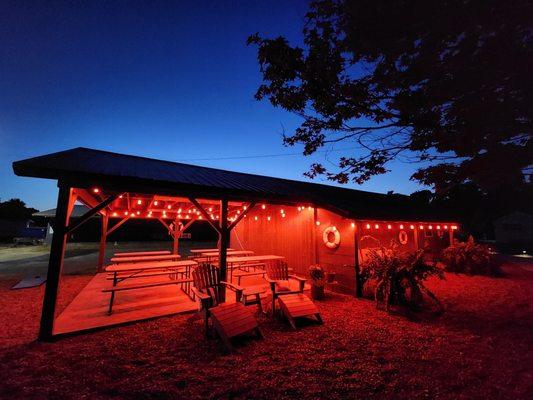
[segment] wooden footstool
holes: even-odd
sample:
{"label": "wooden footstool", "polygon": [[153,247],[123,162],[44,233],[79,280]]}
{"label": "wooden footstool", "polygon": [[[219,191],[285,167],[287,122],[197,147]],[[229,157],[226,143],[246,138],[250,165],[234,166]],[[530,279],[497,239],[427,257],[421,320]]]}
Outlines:
{"label": "wooden footstool", "polygon": [[278,300],[280,305],[280,309],[287,318],[292,328],[296,330],[295,318],[310,316],[314,316],[321,325],[323,322],[318,309],[314,303],[305,295],[300,293],[295,294],[279,295]]}
{"label": "wooden footstool", "polygon": [[209,310],[209,314],[213,322],[214,327],[229,352],[233,350],[230,340],[232,337],[252,331],[255,331],[260,338],[264,337],[252,312],[241,303],[226,303],[210,309]]}

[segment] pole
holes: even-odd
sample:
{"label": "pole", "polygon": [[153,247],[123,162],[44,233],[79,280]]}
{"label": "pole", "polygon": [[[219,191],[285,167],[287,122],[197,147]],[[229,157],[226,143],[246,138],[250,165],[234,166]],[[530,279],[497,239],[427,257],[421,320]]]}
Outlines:
{"label": "pole", "polygon": [[104,270],[104,264],[106,247],[107,235],[109,217],[106,215],[102,215],[101,218],[101,234],[99,251],[98,264],[98,272],[103,272]]}
{"label": "pole", "polygon": [[363,296],[362,289],[360,273],[360,261],[359,254],[360,256],[359,247],[359,233],[360,223],[356,223],[354,229],[354,239],[355,261],[355,297],[360,298]]}
{"label": "pole", "polygon": [[174,221],[174,226],[173,245],[173,254],[178,255],[179,238],[181,234],[181,231],[179,226],[180,224],[179,218]]}
{"label": "pole", "polygon": [[63,265],[64,255],[67,239],[66,233],[69,222],[69,209],[70,204],[73,200],[71,187],[65,186],[60,182],[58,182],[59,190],[56,212],[54,232],[51,245],[47,276],[41,319],[39,335],[40,340],[48,341],[52,339],[54,324],[57,299],[61,274]]}
{"label": "pole", "polygon": [[[220,276],[220,280],[226,281],[227,277],[227,248],[229,244],[229,240],[228,217],[228,203],[227,199],[220,200],[220,221],[219,244],[219,258]],[[225,301],[225,288],[221,286],[219,291],[220,295],[219,301],[222,303]]]}

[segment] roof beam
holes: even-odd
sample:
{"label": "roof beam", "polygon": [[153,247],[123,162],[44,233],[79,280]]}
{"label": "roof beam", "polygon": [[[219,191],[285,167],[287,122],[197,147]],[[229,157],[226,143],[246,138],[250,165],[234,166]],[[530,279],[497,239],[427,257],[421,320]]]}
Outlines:
{"label": "roof beam", "polygon": [[244,212],[240,213],[236,219],[228,226],[228,228],[230,231],[241,221],[245,214],[254,208],[256,204],[256,202],[251,202],[247,208],[248,209]]}
{"label": "roof beam", "polygon": [[107,199],[88,211],[82,216],[74,223],[69,225],[66,229],[66,233],[69,234],[79,227],[83,224],[94,215],[105,208],[115,200],[118,196],[118,194],[113,194],[115,195],[110,195]]}
{"label": "roof beam", "polygon": [[191,197],[189,199],[196,207],[204,217],[211,226],[220,234],[221,232],[221,227],[216,224],[212,222],[209,214],[197,200]]}

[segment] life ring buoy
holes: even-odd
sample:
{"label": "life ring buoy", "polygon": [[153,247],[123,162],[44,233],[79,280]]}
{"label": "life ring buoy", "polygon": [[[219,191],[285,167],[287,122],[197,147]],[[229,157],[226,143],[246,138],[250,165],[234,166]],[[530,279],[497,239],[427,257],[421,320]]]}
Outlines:
{"label": "life ring buoy", "polygon": [[398,239],[400,244],[404,245],[408,243],[408,236],[406,231],[402,230],[401,230],[398,235]]}
{"label": "life ring buoy", "polygon": [[340,233],[337,229],[336,227],[333,226],[326,228],[323,233],[323,241],[327,248],[333,249],[337,248],[340,244],[341,236],[340,238]]}

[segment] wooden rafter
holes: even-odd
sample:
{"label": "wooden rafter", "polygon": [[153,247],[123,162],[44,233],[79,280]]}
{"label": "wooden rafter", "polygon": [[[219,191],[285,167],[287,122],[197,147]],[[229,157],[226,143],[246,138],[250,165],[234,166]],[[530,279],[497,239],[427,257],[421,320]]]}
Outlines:
{"label": "wooden rafter", "polygon": [[216,224],[212,222],[209,214],[197,200],[191,197],[189,199],[196,207],[199,211],[204,217],[211,226],[219,233],[221,233],[221,227]]}
{"label": "wooden rafter", "polygon": [[228,228],[230,231],[240,222],[247,212],[248,212],[254,208],[256,204],[255,202],[251,202],[247,208],[247,210],[238,215],[238,216],[228,227]]}
{"label": "wooden rafter", "polygon": [[69,225],[66,230],[66,233],[72,233],[76,229],[83,224],[94,215],[102,210],[114,201],[118,196],[118,194],[113,194],[96,206],[88,211],[74,223],[70,224]]}
{"label": "wooden rafter", "polygon": [[107,231],[106,236],[108,236],[116,230],[122,225],[126,222],[131,218],[131,214],[126,217],[125,217],[111,228]]}

